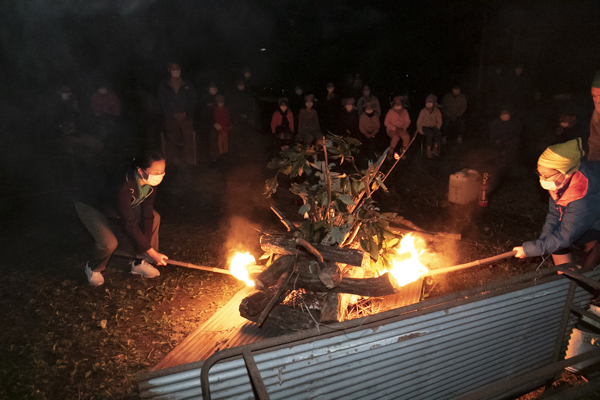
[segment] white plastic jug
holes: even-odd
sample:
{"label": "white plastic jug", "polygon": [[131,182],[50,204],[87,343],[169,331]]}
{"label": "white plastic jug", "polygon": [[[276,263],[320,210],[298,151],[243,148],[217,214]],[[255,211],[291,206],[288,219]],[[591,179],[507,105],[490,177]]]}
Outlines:
{"label": "white plastic jug", "polygon": [[463,170],[451,175],[449,179],[449,187],[448,198],[449,202],[462,205],[467,204],[478,199],[479,192],[481,184],[481,176],[478,171],[470,169],[463,169]]}

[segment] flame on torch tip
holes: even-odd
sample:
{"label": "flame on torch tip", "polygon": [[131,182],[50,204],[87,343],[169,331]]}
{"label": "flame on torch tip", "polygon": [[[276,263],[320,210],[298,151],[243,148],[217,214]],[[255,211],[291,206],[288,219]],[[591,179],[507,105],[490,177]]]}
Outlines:
{"label": "flame on torch tip", "polygon": [[397,255],[410,256],[400,261],[393,260],[393,266],[391,271],[389,271],[397,282],[399,287],[406,285],[419,279],[422,275],[427,273],[428,269],[422,265],[418,258],[418,252],[414,245],[415,237],[408,235],[400,241],[400,247],[397,251]]}
{"label": "flame on torch tip", "polygon": [[249,286],[255,286],[254,281],[249,279],[248,271],[246,267],[247,265],[255,263],[255,258],[247,252],[245,253],[237,253],[232,259],[230,265],[230,270],[231,274],[239,280],[243,281]]}

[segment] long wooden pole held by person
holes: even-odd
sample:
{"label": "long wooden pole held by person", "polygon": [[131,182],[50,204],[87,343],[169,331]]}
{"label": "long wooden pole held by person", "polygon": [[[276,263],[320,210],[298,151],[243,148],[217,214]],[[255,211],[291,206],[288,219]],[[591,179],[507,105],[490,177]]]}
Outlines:
{"label": "long wooden pole held by person", "polygon": [[[168,259],[166,264],[171,265],[178,266],[187,268],[200,270],[219,273],[223,274],[232,275],[230,271],[225,269],[218,268],[198,265],[177,261]],[[129,258],[139,258],[124,251],[116,250],[113,254],[120,257]]]}
{"label": "long wooden pole held by person", "polygon": [[422,276],[429,276],[441,274],[455,271],[491,263],[500,260],[508,258],[515,256],[517,253],[515,250],[487,258],[478,260],[471,262],[450,267],[443,268],[432,270]]}

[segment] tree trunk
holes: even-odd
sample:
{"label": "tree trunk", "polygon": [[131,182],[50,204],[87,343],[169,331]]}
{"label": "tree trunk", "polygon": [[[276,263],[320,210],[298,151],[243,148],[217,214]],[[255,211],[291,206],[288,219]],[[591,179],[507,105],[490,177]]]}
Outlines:
{"label": "tree trunk", "polygon": [[[357,266],[361,266],[363,261],[364,251],[356,249],[337,248],[330,246],[313,244],[312,246],[320,253],[325,261],[329,261]],[[297,255],[310,255],[310,253],[299,247],[295,240],[291,238],[280,236],[271,236],[263,235],[260,239],[261,247],[263,251],[278,254],[299,256]]]}

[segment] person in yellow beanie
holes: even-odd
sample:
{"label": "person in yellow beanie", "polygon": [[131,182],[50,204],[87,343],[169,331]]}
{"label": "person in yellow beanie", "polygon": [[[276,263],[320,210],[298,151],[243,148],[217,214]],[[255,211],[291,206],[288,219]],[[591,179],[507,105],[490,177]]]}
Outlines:
{"label": "person in yellow beanie", "polygon": [[518,258],[540,256],[546,254],[551,254],[555,265],[575,262],[569,248],[576,242],[585,244],[587,257],[583,265],[584,269],[589,270],[595,268],[600,261],[600,246],[598,242],[600,238],[600,162],[586,162],[580,161],[584,154],[582,147],[581,137],[567,142],[553,145],[547,148],[538,159],[537,170],[541,186],[550,193],[549,211],[539,239],[526,242],[521,246],[513,248],[518,253],[514,256]]}

